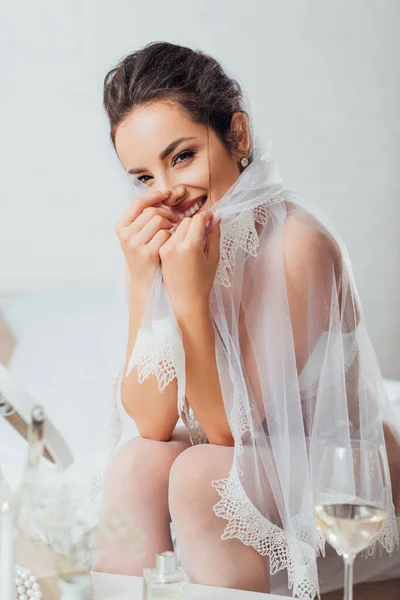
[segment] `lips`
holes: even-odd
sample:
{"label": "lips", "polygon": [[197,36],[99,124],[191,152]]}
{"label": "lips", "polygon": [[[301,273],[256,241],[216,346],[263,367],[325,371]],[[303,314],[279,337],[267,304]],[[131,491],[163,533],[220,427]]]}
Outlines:
{"label": "lips", "polygon": [[189,200],[187,200],[176,206],[172,207],[172,210],[176,213],[181,217],[185,212],[192,209],[197,205],[202,206],[205,202],[207,198],[207,195],[203,195],[196,198]]}

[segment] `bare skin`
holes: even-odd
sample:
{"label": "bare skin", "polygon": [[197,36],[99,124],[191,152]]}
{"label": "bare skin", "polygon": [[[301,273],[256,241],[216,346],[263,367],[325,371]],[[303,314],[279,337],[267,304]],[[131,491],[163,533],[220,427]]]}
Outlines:
{"label": "bare skin", "polygon": [[[118,155],[125,168],[149,186],[149,192],[131,205],[115,227],[127,261],[130,274],[130,318],[127,360],[130,356],[137,335],[147,296],[155,270],[162,264],[163,275],[183,337],[187,362],[187,399],[212,443],[231,446],[233,442],[223,403],[214,354],[214,334],[208,307],[208,300],[218,261],[219,232],[217,225],[211,228],[204,254],[202,240],[210,215],[207,211],[233,184],[239,175],[238,160],[249,153],[249,130],[247,121],[242,113],[235,113],[232,119],[231,132],[237,141],[237,147],[233,153],[223,145],[213,130],[193,122],[179,107],[163,100],[135,109],[118,128],[115,139]],[[340,279],[340,262],[337,250],[326,237],[294,218],[288,220],[285,237],[284,256],[289,305],[299,373],[308,359],[302,344],[307,310],[307,295],[303,293],[302,271],[305,264],[317,269],[322,262],[333,263]],[[178,419],[176,404],[176,384],[172,382],[161,395],[154,377],[139,385],[135,369],[123,382],[122,397],[127,412],[134,418],[143,437],[163,441],[170,439]],[[399,444],[386,425],[385,433],[394,489],[398,490],[400,478]],[[245,327],[239,316],[243,357],[251,375],[254,358],[248,343]],[[181,220],[186,210],[197,203],[199,198],[205,202],[194,216]],[[161,158],[159,154],[176,140],[190,137],[175,145],[171,153]],[[255,391],[259,383],[255,374],[251,379]],[[171,237],[168,231],[172,227],[178,231]]]}
{"label": "bare skin", "polygon": [[[235,152],[229,151],[212,130],[193,122],[180,108],[164,101],[156,101],[149,105],[135,109],[117,129],[115,140],[117,153],[124,167],[149,186],[149,191],[130,205],[115,227],[129,269],[129,332],[125,371],[136,339],[149,290],[156,270],[161,265],[165,284],[182,333],[187,363],[187,399],[211,444],[191,447],[187,432],[177,429],[176,384],[172,382],[161,395],[154,377],[138,385],[136,370],[123,379],[121,394],[125,409],[136,423],[140,436],[119,449],[114,458],[106,486],[105,513],[119,507],[131,514],[133,526],[145,529],[147,539],[142,558],[134,558],[120,553],[107,560],[99,547],[93,565],[94,570],[135,575],[141,575],[143,567],[153,566],[155,553],[174,549],[170,531],[170,520],[174,523],[183,566],[194,582],[264,592],[269,592],[269,568],[267,559],[237,539],[220,540],[226,522],[216,516],[212,510],[219,498],[209,482],[227,476],[233,459],[233,440],[225,410],[216,366],[214,331],[209,309],[209,298],[219,258],[219,226],[213,222],[209,228],[205,248],[203,241],[211,216],[208,210],[233,185],[240,173],[238,161],[249,152],[249,132],[246,118],[240,112],[233,115],[232,126],[238,143]],[[303,275],[304,265],[317,269],[325,260],[329,265],[337,261],[336,250],[325,237],[295,218],[288,219],[285,236],[284,257],[287,291],[298,372],[309,358],[302,342],[307,321],[307,293]],[[240,343],[244,363],[257,400],[260,393],[256,367],[244,320],[239,314]],[[185,137],[168,154],[160,155],[172,142]],[[186,210],[197,205],[201,209],[189,217],[183,217]],[[390,438],[389,454],[394,455],[399,446]],[[393,474],[398,478],[398,461],[393,466]],[[331,281],[321,282],[329,290]],[[171,236],[169,231],[173,226],[177,231]]]}
{"label": "bare skin", "polygon": [[[150,187],[148,194],[142,196],[131,204],[116,226],[116,231],[126,258],[130,275],[130,318],[126,368],[139,328],[146,300],[155,271],[161,263],[164,283],[170,296],[174,312],[182,332],[187,364],[187,400],[212,444],[233,445],[233,440],[226,415],[217,372],[214,345],[214,332],[209,310],[209,298],[219,258],[219,225],[215,224],[209,229],[205,249],[203,241],[211,215],[208,210],[233,184],[240,174],[238,163],[240,157],[248,154],[249,135],[247,122],[242,113],[235,113],[231,126],[239,132],[237,153],[230,152],[212,130],[194,122],[179,108],[169,103],[159,101],[147,106],[135,109],[117,129],[115,140],[117,153],[127,172],[135,168],[135,175]],[[159,392],[155,378],[151,378],[138,385],[136,368],[124,378],[121,393],[124,406],[128,413],[135,421],[142,437],[163,441],[170,439],[178,419],[176,404],[176,384],[172,382],[163,393]],[[160,157],[161,152],[179,138],[191,138],[180,142],[168,156]],[[201,204],[201,208],[193,217],[183,218],[186,210]],[[177,229],[172,237],[167,231],[173,227]]]}

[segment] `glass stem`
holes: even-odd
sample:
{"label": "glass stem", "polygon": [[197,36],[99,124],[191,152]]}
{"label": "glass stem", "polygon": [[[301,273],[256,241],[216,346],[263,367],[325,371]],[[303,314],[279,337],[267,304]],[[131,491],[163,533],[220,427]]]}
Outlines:
{"label": "glass stem", "polygon": [[343,554],[343,557],[345,569],[344,594],[344,600],[353,600],[353,567],[355,556],[354,554]]}

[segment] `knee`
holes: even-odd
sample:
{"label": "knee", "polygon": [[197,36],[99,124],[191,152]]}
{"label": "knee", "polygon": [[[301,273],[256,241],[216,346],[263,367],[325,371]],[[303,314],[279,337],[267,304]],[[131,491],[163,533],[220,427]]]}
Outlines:
{"label": "knee", "polygon": [[205,445],[197,445],[187,449],[176,458],[171,468],[169,476],[169,496],[172,504],[181,504],[194,507],[194,503],[204,494],[199,493],[200,489],[207,485],[212,489],[209,471],[209,459]]}
{"label": "knee", "polygon": [[117,482],[135,481],[140,483],[146,480],[153,480],[155,484],[162,481],[163,479],[168,480],[169,469],[176,455],[176,448],[168,442],[163,442],[146,439],[141,437],[138,437],[131,440],[119,448],[116,452],[111,463],[109,473],[111,479]]}

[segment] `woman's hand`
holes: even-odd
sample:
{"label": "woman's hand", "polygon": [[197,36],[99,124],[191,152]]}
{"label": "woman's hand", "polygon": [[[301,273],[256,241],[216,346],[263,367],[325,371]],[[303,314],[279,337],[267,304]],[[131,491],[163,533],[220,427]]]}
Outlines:
{"label": "woman's hand", "polygon": [[175,226],[180,221],[169,208],[160,204],[168,198],[170,192],[163,193],[157,190],[150,189],[148,193],[142,195],[133,201],[116,225],[115,229],[127,262],[131,277],[136,286],[142,286],[143,291],[147,292],[153,280],[155,272],[160,264],[159,250],[170,237],[169,230]]}
{"label": "woman's hand", "polygon": [[185,318],[186,315],[191,315],[198,310],[208,310],[210,293],[212,288],[219,259],[220,229],[220,223],[214,224],[209,230],[205,241],[206,228],[212,217],[212,213],[207,211],[182,220],[173,235],[160,247],[160,254],[164,284],[168,292],[177,319]]}

